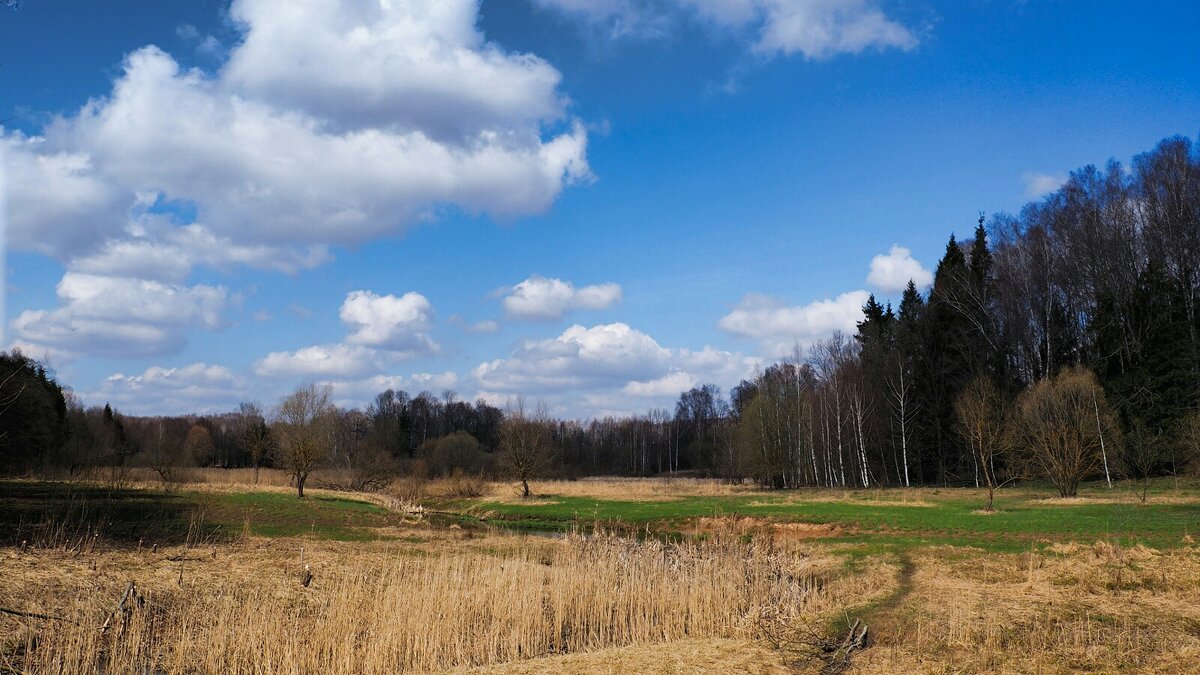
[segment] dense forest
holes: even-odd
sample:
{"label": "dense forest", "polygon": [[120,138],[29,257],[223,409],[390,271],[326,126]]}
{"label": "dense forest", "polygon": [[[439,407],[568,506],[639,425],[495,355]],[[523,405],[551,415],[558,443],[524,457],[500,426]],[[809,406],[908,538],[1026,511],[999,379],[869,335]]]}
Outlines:
{"label": "dense forest", "polygon": [[[709,384],[681,393],[674,410],[656,409],[643,416],[565,422],[538,415],[550,450],[543,470],[562,476],[688,472],[773,486],[998,485],[1015,478],[1048,477],[1068,495],[1080,479],[1179,474],[1200,452],[1200,150],[1186,138],[1175,136],[1124,166],[1117,162],[1078,169],[1060,189],[1013,215],[980,216],[969,239],[950,237],[927,293],[910,282],[897,307],[869,298],[855,335],[835,334],[724,393]],[[0,355],[0,472],[74,474],[102,467],[151,466],[166,476],[178,466],[268,466],[282,462],[278,441],[288,436],[279,414],[248,404],[225,415],[163,418],[127,418],[107,407],[86,409],[37,363],[17,353]],[[364,410],[327,410],[321,464],[372,475],[406,472],[499,472],[505,412],[486,403],[460,401],[453,392],[410,394],[388,390]]]}

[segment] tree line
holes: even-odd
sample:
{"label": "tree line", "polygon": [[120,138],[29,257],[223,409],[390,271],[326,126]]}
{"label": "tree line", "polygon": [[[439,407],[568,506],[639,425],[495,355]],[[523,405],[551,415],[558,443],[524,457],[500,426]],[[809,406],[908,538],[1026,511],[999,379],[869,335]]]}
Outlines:
{"label": "tree line", "polygon": [[[576,421],[551,419],[544,408],[502,410],[483,401],[465,402],[454,393],[383,391],[364,409],[338,409],[327,386],[301,387],[268,411],[250,402],[220,416],[128,417],[106,407],[86,409],[38,363],[17,353],[0,354],[0,472],[81,472],[98,467],[151,466],[166,478],[183,466],[288,467],[300,486],[317,467],[350,488],[369,488],[397,473],[432,475],[469,473],[556,476],[690,474],[756,482],[774,488],[957,485],[996,487],[1016,478],[1047,478],[1069,495],[1084,478],[1177,476],[1200,451],[1200,149],[1187,138],[1173,137],[1124,166],[1115,161],[1074,171],[1059,190],[1013,214],[980,215],[969,240],[950,236],[927,292],[910,282],[895,306],[869,297],[854,335],[834,334],[723,393],[708,383],[682,393],[672,410],[659,408],[642,415]],[[522,459],[511,452],[514,446],[537,448]]]}
{"label": "tree line", "polygon": [[1080,479],[1122,474],[1135,478],[1178,473],[1200,453],[1200,321],[1195,310],[1200,293],[1200,150],[1187,138],[1175,137],[1136,157],[1128,168],[1112,160],[1103,170],[1089,166],[1074,172],[1059,190],[1013,215],[980,216],[971,239],[961,242],[951,235],[927,294],[910,282],[896,308],[869,297],[854,336],[836,335],[734,389],[729,415],[736,430],[729,444],[729,476],[752,475],[761,483],[777,486],[996,485],[1012,477],[1048,477],[1065,494],[1073,494]]}

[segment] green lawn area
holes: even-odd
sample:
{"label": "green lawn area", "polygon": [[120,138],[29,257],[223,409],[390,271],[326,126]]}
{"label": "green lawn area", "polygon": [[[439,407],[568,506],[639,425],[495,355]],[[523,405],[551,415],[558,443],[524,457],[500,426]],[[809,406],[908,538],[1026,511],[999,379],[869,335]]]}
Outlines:
{"label": "green lawn area", "polygon": [[1162,548],[1180,545],[1185,535],[1196,535],[1200,527],[1200,502],[1179,502],[1184,490],[1168,498],[1161,495],[1168,491],[1160,488],[1147,504],[1099,501],[1107,488],[1088,486],[1080,500],[1053,500],[1051,491],[1034,488],[1003,491],[998,495],[996,513],[981,513],[982,500],[977,491],[958,489],[930,489],[905,493],[910,501],[916,493],[920,503],[899,504],[899,493],[886,490],[851,492],[835,500],[826,492],[796,491],[729,496],[683,496],[667,500],[629,501],[546,495],[524,503],[508,501],[463,500],[441,504],[439,508],[520,529],[567,530],[575,527],[588,528],[594,523],[647,527],[659,531],[679,531],[695,518],[716,516],[753,517],[778,522],[798,522],[837,525],[834,541],[865,542],[902,547],[931,544],[955,544],[1014,551],[1055,542],[1113,540],[1129,545],[1140,543]]}
{"label": "green lawn area", "polygon": [[197,493],[193,496],[204,506],[206,516],[212,517],[222,528],[240,533],[248,520],[252,533],[261,536],[306,536],[335,540],[367,540],[379,538],[378,528],[394,525],[399,521],[399,517],[386,509],[370,502],[344,497],[308,495],[305,499],[298,499],[294,494],[273,492],[248,492],[244,493],[212,494]]}
{"label": "green lawn area", "polygon": [[[824,541],[846,543],[863,552],[951,544],[1008,552],[1044,547],[1056,542],[1111,540],[1127,545],[1141,543],[1159,548],[1175,547],[1200,531],[1200,486],[1191,482],[1176,490],[1168,479],[1154,483],[1148,505],[1131,501],[1129,486],[1114,487],[1115,493],[1100,485],[1085,485],[1080,499],[1064,501],[1053,498],[1053,491],[1033,485],[999,492],[996,513],[981,514],[982,493],[964,489],[881,490],[836,492],[807,490],[747,493],[729,496],[685,496],[635,501],[546,494],[526,502],[482,499],[430,502],[437,522],[498,525],[507,529],[552,532],[591,528],[594,524],[669,535],[690,531],[699,517],[751,517],[773,522],[796,522],[834,525],[834,531]],[[286,492],[223,492],[120,489],[52,482],[0,481],[0,543],[57,541],[58,545],[97,534],[113,543],[173,543],[230,540],[245,532],[266,537],[298,536],[347,541],[385,538],[402,517],[377,505],[351,497],[322,494],[300,499]],[[1113,494],[1126,495],[1125,501],[1112,501]]]}
{"label": "green lawn area", "polygon": [[257,536],[305,536],[334,540],[369,540],[384,536],[379,529],[396,524],[401,518],[384,508],[365,501],[339,496],[311,495],[302,500],[293,494],[278,492],[202,492],[183,489],[169,492],[145,489],[113,489],[89,485],[53,482],[0,481],[0,543],[19,544],[22,540],[41,545],[58,545],[96,534],[110,543],[172,544],[234,539],[248,529]]}

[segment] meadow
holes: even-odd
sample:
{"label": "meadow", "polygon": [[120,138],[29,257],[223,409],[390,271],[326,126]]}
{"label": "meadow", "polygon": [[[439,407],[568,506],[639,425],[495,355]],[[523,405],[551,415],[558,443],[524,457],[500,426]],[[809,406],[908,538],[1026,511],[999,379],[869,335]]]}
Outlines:
{"label": "meadow", "polygon": [[[1037,484],[1002,490],[994,513],[981,512],[982,491],[963,489],[765,491],[694,479],[617,479],[535,483],[533,499],[521,500],[508,484],[488,483],[477,497],[458,497],[453,485],[430,482],[414,502],[411,485],[376,494],[315,491],[302,501],[271,471],[251,485],[249,476],[209,469],[170,489],[144,480],[118,489],[91,483],[0,482],[0,670],[7,672],[832,672],[1183,672],[1200,659],[1200,553],[1193,536],[1200,523],[1200,492],[1194,482],[1156,481],[1145,505],[1125,486],[1087,485],[1074,500],[1059,499]],[[869,638],[845,658],[844,640],[854,621],[869,627]]]}

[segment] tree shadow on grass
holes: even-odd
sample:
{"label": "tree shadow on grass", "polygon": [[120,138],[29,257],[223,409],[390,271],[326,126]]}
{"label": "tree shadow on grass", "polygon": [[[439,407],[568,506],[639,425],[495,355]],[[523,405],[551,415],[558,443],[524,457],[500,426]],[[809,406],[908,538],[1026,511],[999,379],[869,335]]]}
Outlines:
{"label": "tree shadow on grass", "polygon": [[90,546],[99,541],[111,546],[160,545],[207,542],[222,537],[222,530],[217,525],[205,522],[202,505],[188,496],[153,491],[53,482],[0,481],[0,545],[28,545],[40,547],[75,546]]}

